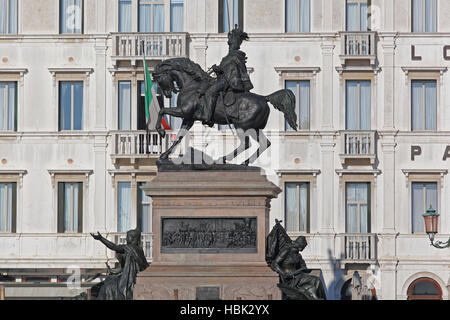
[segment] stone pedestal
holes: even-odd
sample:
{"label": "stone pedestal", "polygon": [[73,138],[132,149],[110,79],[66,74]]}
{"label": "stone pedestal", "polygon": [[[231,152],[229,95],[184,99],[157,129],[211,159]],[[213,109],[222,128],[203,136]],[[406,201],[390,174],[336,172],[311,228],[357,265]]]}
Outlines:
{"label": "stone pedestal", "polygon": [[269,268],[265,261],[265,242],[269,229],[270,200],[276,197],[281,191],[277,186],[270,182],[258,167],[222,166],[159,166],[156,178],[144,187],[145,193],[153,198],[153,262],[148,269],[138,274],[133,299],[178,299],[182,300],[209,299],[237,300],[242,299],[262,300],[281,299],[281,293],[277,286],[279,276]]}

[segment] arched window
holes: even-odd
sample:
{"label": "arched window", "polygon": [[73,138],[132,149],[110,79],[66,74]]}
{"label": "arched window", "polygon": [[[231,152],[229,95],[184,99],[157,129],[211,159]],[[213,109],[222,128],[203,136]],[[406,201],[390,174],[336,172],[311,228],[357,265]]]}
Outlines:
{"label": "arched window", "polygon": [[430,278],[426,277],[422,277],[412,282],[408,289],[408,300],[442,300],[442,291],[438,283],[434,280]]}

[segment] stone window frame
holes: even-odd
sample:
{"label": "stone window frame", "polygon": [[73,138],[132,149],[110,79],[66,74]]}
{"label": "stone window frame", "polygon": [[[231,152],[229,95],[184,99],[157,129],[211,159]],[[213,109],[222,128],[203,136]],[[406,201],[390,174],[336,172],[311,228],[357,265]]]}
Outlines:
{"label": "stone window frame", "polygon": [[[407,218],[408,224],[407,234],[411,236],[422,237],[427,234],[424,232],[412,232],[412,183],[418,183],[422,182],[437,183],[437,208],[434,208],[438,214],[441,210],[442,200],[442,191],[444,187],[444,176],[448,174],[448,169],[402,169],[402,171],[405,176],[405,182],[408,194]],[[438,226],[438,231],[440,231],[442,227],[442,222],[441,220]]]}
{"label": "stone window frame", "polygon": [[318,212],[318,201],[317,176],[322,172],[317,169],[283,169],[275,171],[279,178],[279,184],[282,191],[280,196],[281,202],[281,208],[282,216],[281,220],[285,221],[285,183],[309,183],[309,207],[308,218],[309,232],[295,231],[291,231],[287,232],[291,238],[295,238],[301,235],[308,236],[318,231],[319,229],[319,218],[317,215],[313,215],[314,212]]}
{"label": "stone window frame", "polygon": [[23,212],[22,200],[23,196],[22,192],[23,190],[23,177],[28,173],[27,170],[0,170],[0,183],[16,183],[16,197],[15,212],[12,212],[12,230],[7,232],[0,231],[0,235],[4,235],[21,233],[21,219]]}
{"label": "stone window frame", "polygon": [[[119,0],[114,0],[114,31],[120,34],[125,33],[137,33],[139,29],[139,0],[131,0],[131,6],[132,18],[131,16],[132,26],[131,31],[127,32],[119,32]],[[171,0],[160,0],[154,4],[164,4],[164,33],[170,33],[171,14],[170,10],[171,10]],[[184,17],[184,28],[186,31],[187,12],[186,8],[188,4],[188,0],[184,0],[184,13],[183,11]]]}
{"label": "stone window frame", "polygon": [[[110,221],[113,221],[112,230],[115,230],[114,233],[121,233],[117,231],[118,229],[118,182],[131,182],[131,226],[138,226],[138,190],[137,190],[139,182],[149,182],[153,180],[156,176],[156,171],[150,170],[107,170],[111,177],[112,187],[113,211],[113,217],[109,217]],[[152,217],[153,207],[154,206],[150,205],[150,225],[149,227],[150,233],[153,233],[153,224]]]}
{"label": "stone window frame", "polygon": [[28,69],[24,68],[0,68],[0,82],[17,82],[17,88],[16,92],[17,96],[17,126],[15,131],[2,131],[5,133],[10,134],[14,134],[20,131],[24,122],[24,91],[25,83],[24,79],[26,74],[28,73]]}
{"label": "stone window frame", "polygon": [[[441,115],[444,111],[444,107],[441,102],[445,101],[444,80],[444,74],[449,69],[446,67],[428,67],[402,67],[401,68],[405,74],[405,85],[407,89],[406,95],[407,99],[407,109],[408,121],[407,130],[411,132],[420,133],[424,133],[437,132],[445,128],[445,118]],[[412,82],[416,80],[432,80],[436,81],[436,119],[436,130],[412,130]]]}
{"label": "stone window frame", "polygon": [[[52,76],[52,86],[53,108],[53,122],[55,125],[55,131],[61,133],[71,133],[84,132],[89,130],[90,117],[89,116],[89,104],[90,78],[94,68],[48,68],[48,69]],[[83,82],[83,101],[82,116],[83,118],[82,123],[83,127],[82,130],[59,130],[59,82],[76,81]]]}
{"label": "stone window frame", "polygon": [[[53,193],[53,216],[54,216],[52,228],[56,233],[62,235],[68,234],[69,235],[81,235],[87,228],[89,213],[89,183],[90,177],[93,173],[93,170],[67,170],[49,169],[48,172],[50,176]],[[58,190],[58,182],[68,183],[73,182],[81,182],[83,186],[82,189],[83,194],[82,199],[83,201],[81,215],[81,232],[62,232],[60,225],[61,224],[60,215],[58,204],[59,197]]]}
{"label": "stone window frame", "polygon": [[346,224],[347,220],[346,203],[346,183],[355,183],[364,182],[370,184],[370,205],[369,210],[370,218],[369,230],[372,235],[377,229],[377,213],[376,208],[377,200],[377,196],[378,175],[381,175],[381,170],[369,170],[337,169],[336,172],[339,177],[339,186],[338,193],[339,197],[338,202],[338,216],[336,228],[339,232],[338,233],[346,234]]}
{"label": "stone window frame", "polygon": [[298,129],[298,131],[289,131],[285,130],[285,119],[281,112],[279,118],[278,125],[280,129],[279,132],[285,135],[295,135],[299,133],[308,133],[316,130],[320,127],[319,120],[319,115],[317,114],[315,106],[320,103],[320,99],[317,95],[318,83],[317,74],[321,71],[321,67],[274,67],[279,76],[279,83],[280,89],[285,89],[285,85],[286,81],[310,81],[310,116],[309,123],[310,121],[309,129]]}
{"label": "stone window frame", "polygon": [[378,110],[377,105],[378,77],[378,73],[380,72],[381,68],[374,68],[370,67],[366,68],[354,68],[336,67],[336,69],[339,74],[339,128],[346,128],[346,85],[347,81],[371,81],[371,131],[377,127]]}

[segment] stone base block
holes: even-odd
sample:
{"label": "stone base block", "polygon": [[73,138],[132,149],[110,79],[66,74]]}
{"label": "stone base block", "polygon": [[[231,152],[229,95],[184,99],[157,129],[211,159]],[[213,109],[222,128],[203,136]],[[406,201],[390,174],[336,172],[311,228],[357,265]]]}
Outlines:
{"label": "stone base block", "polygon": [[265,265],[231,266],[182,266],[160,265],[154,265],[138,275],[138,279],[134,291],[134,299],[139,300],[239,300],[281,300],[281,292],[277,286],[278,280],[278,275]]}

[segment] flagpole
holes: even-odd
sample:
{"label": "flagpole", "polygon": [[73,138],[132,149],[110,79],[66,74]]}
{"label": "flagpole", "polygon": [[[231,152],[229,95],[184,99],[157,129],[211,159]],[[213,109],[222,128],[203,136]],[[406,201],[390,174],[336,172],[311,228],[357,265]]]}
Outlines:
{"label": "flagpole", "polygon": [[[149,153],[149,144],[150,140],[149,125],[149,116],[147,119],[146,108],[150,108],[147,105],[147,99],[143,100],[145,101],[144,112],[146,120],[146,132],[147,138],[146,153]],[[143,40],[142,39],[143,57],[144,79],[144,83],[145,91],[147,90],[147,78],[146,69],[146,65],[145,46],[144,48],[145,41]],[[148,95],[146,94],[145,94],[146,96]]]}

